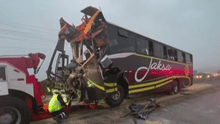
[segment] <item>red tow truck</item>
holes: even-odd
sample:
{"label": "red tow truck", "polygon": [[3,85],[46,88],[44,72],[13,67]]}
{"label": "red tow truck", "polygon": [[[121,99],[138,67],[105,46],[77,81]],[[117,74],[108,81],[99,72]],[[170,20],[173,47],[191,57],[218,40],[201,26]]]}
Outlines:
{"label": "red tow truck", "polygon": [[[44,54],[40,53],[31,53],[27,55],[17,56],[0,56],[0,123],[7,124],[27,124],[31,121],[35,121],[40,120],[51,117],[51,115],[48,111],[47,109],[47,105],[44,104],[43,101],[45,99],[45,95],[40,82],[36,79],[35,74],[39,71],[39,67],[38,66],[40,62],[40,59],[44,60],[46,56]],[[35,69],[34,70],[34,74],[32,75],[31,76],[27,70],[31,68]]]}

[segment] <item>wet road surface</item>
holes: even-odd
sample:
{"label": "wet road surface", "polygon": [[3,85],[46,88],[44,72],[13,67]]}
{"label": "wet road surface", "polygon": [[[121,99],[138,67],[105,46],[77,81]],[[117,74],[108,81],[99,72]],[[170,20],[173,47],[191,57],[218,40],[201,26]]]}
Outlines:
{"label": "wet road surface", "polygon": [[[134,123],[132,117],[127,116],[123,118],[119,117],[127,112],[128,112],[127,106],[128,107],[130,103],[134,102],[142,104],[146,104],[148,100],[152,97],[156,98],[161,107],[152,112],[146,120],[137,119],[138,124],[187,124],[198,124],[196,123],[205,124],[220,124],[220,98],[219,100],[220,92],[220,83],[219,79],[214,81],[208,81],[195,84],[189,88],[185,89],[180,93],[176,95],[157,94],[149,95],[144,94],[131,97],[133,99],[125,100],[121,106],[114,108],[110,108],[104,104],[102,108],[97,110],[83,110],[75,111],[70,114],[70,118],[63,120],[63,123],[68,124],[107,124],[105,123],[113,124]],[[38,124],[42,123],[51,124],[56,124],[56,122],[51,119],[47,119],[40,121],[30,123],[32,124]]]}

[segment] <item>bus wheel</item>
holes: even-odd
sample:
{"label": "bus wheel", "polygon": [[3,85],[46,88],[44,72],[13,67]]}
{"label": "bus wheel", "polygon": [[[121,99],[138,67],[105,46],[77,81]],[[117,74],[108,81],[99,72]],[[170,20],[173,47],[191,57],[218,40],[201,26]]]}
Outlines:
{"label": "bus wheel", "polygon": [[122,103],[125,96],[125,91],[123,87],[119,84],[117,86],[118,90],[116,94],[112,95],[108,94],[110,95],[107,95],[106,102],[110,107],[114,107],[118,106]]}
{"label": "bus wheel", "polygon": [[31,114],[28,105],[22,100],[18,98],[14,97],[7,96],[0,99],[4,99],[4,101],[0,102],[0,124],[29,124],[29,123],[31,119]]}
{"label": "bus wheel", "polygon": [[179,91],[179,86],[177,81],[175,79],[173,82],[172,92],[171,90],[170,94],[177,94]]}

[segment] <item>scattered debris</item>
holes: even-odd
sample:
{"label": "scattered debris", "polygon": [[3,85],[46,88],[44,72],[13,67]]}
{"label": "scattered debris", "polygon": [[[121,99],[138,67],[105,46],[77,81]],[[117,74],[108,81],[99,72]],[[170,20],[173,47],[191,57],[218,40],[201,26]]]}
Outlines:
{"label": "scattered debris", "polygon": [[130,112],[129,112],[126,114],[120,117],[124,117],[128,115],[131,115],[135,123],[137,123],[137,122],[135,118],[140,118],[146,120],[146,119],[151,112],[157,108],[160,107],[156,102],[156,99],[152,98],[150,99],[150,103],[146,105],[142,105],[137,103],[133,103],[129,105]]}

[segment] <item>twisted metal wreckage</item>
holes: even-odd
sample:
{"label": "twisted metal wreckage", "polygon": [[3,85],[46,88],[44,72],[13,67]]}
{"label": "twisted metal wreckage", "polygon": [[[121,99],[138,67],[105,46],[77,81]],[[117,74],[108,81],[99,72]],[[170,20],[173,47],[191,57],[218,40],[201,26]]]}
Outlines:
{"label": "twisted metal wreckage", "polygon": [[[111,60],[104,56],[109,41],[106,23],[107,23],[101,11],[93,7],[90,6],[80,11],[85,14],[81,20],[82,24],[76,27],[67,23],[63,18],[60,19],[60,23],[61,29],[59,33],[59,38],[58,42],[51,59],[47,73],[48,80],[50,87],[57,88],[60,86],[59,89],[61,88],[73,98],[79,97],[79,101],[83,101],[88,103],[96,100],[100,100],[109,97],[117,97],[117,84],[113,77],[116,70],[112,71],[108,69],[112,64]],[[65,54],[64,45],[66,40],[71,46],[73,54],[73,58],[70,64],[68,64],[69,56]],[[55,68],[55,72],[52,72],[52,68],[55,57],[57,52],[59,52],[56,63]],[[106,102],[111,106],[115,106],[121,103],[113,103],[113,101]],[[86,51],[83,53],[84,49]]]}

